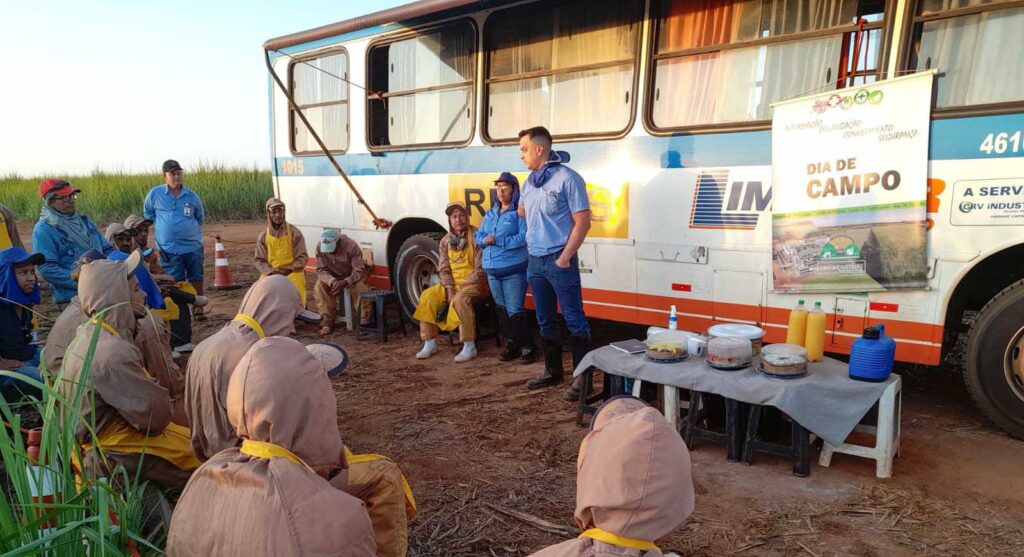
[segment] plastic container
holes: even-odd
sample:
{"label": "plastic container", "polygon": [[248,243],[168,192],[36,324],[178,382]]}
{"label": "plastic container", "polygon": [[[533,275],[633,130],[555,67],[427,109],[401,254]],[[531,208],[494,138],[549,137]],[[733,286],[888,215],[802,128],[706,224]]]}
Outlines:
{"label": "plastic container", "polygon": [[804,300],[799,300],[797,306],[790,312],[787,332],[786,343],[793,345],[804,346],[806,339],[806,332],[808,312],[805,305]]}
{"label": "plastic container", "polygon": [[670,312],[668,323],[668,329],[673,330],[677,330],[677,326],[678,322],[676,306],[672,304]]}
{"label": "plastic container", "polygon": [[864,329],[862,337],[855,340],[851,348],[849,366],[849,375],[851,379],[873,382],[881,382],[886,380],[891,373],[894,363],[896,344],[894,339],[886,335],[883,323]]}
{"label": "plastic container", "polygon": [[708,334],[711,339],[720,338],[736,338],[745,339],[751,341],[754,356],[759,355],[765,331],[758,327],[751,325],[730,323],[728,324],[714,325],[708,329]]}
{"label": "plastic container", "polygon": [[821,306],[821,302],[815,302],[815,306],[809,313],[807,317],[806,333],[804,346],[807,350],[807,358],[809,362],[818,362],[823,360],[826,320],[826,316]]}
{"label": "plastic container", "polygon": [[688,355],[687,343],[688,337],[681,331],[677,331],[669,330],[656,332],[648,337],[646,341],[647,349],[645,354],[647,358],[652,361],[663,362],[677,362],[686,359]]}
{"label": "plastic container", "polygon": [[752,365],[754,357],[752,343],[749,339],[734,337],[720,337],[712,339],[708,342],[706,360],[708,365],[716,369],[729,370],[743,369]]}

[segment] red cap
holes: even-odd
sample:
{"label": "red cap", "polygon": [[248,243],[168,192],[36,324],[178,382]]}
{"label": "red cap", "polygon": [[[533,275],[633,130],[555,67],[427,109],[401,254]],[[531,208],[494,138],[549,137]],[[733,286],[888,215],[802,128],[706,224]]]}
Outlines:
{"label": "red cap", "polygon": [[39,196],[44,199],[46,199],[50,196],[65,196],[80,192],[81,190],[76,189],[65,180],[53,179],[48,179],[41,182],[39,188]]}

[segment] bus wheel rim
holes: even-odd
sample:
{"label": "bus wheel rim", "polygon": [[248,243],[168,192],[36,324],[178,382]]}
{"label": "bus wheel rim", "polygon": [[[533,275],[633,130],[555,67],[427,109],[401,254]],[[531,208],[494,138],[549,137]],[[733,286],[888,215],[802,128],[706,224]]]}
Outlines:
{"label": "bus wheel rim", "polygon": [[1024,326],[1013,335],[1008,347],[1004,359],[1004,370],[1008,384],[1016,396],[1024,401]]}
{"label": "bus wheel rim", "polygon": [[416,300],[412,300],[418,303],[419,297],[422,291],[440,282],[437,272],[436,265],[432,259],[424,255],[419,255],[408,265],[405,280],[406,291]]}

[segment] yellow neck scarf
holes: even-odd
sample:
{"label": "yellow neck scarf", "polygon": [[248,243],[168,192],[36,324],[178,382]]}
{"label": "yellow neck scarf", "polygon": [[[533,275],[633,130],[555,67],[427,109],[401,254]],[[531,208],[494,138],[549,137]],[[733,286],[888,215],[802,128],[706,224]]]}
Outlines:
{"label": "yellow neck scarf", "polygon": [[655,545],[652,541],[626,537],[598,528],[591,528],[581,533],[579,538],[588,538],[620,547],[642,550],[653,550],[661,552],[659,547]]}
{"label": "yellow neck scarf", "polygon": [[233,319],[233,321],[241,323],[249,327],[262,339],[266,336],[261,326],[253,317],[239,313]]}
{"label": "yellow neck scarf", "polygon": [[303,466],[309,470],[314,471],[311,467],[301,459],[293,453],[282,447],[272,443],[249,440],[243,440],[240,450],[241,453],[260,458],[269,459],[273,457],[281,457]]}

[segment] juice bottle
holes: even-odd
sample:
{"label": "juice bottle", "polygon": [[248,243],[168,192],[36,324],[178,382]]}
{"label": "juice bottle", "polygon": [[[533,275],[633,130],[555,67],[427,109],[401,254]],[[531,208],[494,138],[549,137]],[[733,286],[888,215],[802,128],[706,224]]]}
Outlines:
{"label": "juice bottle", "polygon": [[821,302],[816,302],[813,310],[809,312],[807,318],[805,346],[807,353],[807,357],[808,361],[815,362],[823,360],[823,354],[825,335],[825,324],[826,316],[821,307]]}
{"label": "juice bottle", "polygon": [[786,343],[803,346],[806,340],[807,320],[808,313],[803,300],[799,300],[797,305],[790,313],[786,339]]}

